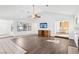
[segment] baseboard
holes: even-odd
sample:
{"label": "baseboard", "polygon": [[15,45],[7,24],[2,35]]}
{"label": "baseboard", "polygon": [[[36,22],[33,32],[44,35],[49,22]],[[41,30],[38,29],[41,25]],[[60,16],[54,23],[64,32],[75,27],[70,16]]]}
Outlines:
{"label": "baseboard", "polygon": [[59,38],[68,39],[70,38],[66,37],[56,36],[55,37]]}

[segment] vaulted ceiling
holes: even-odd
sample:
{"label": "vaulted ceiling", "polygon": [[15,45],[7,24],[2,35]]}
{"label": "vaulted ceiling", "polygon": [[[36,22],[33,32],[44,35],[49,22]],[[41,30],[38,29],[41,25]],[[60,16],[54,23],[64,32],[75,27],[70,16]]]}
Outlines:
{"label": "vaulted ceiling", "polygon": [[[30,15],[32,15],[32,9],[33,11],[32,5],[0,5],[0,19],[24,19],[28,17]],[[69,15],[75,15],[78,11],[79,6],[77,5],[47,5],[49,6],[43,5],[39,5],[35,6],[35,12],[39,13],[46,12],[57,13]]]}

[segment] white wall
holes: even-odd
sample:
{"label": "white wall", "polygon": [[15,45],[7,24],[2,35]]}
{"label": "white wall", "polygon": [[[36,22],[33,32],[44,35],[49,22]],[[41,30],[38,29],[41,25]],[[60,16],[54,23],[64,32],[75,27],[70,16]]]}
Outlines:
{"label": "white wall", "polygon": [[7,35],[11,34],[11,26],[12,22],[13,21],[9,20],[0,19],[0,35],[2,35],[9,34]]}
{"label": "white wall", "polygon": [[77,10],[75,14],[76,17],[75,20],[76,21],[78,22],[75,24],[74,33],[74,37],[75,35],[74,40],[75,42],[77,47],[79,47],[78,45],[79,45],[78,41],[79,37],[79,8],[77,8]]}

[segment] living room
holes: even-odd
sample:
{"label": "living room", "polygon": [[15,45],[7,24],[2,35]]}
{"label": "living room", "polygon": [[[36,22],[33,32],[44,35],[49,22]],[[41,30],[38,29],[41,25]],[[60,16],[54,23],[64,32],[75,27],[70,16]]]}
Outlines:
{"label": "living room", "polygon": [[[79,13],[78,8],[79,6],[77,5],[66,5],[68,6],[64,5],[0,5],[0,39],[2,39],[1,42],[3,42],[1,45],[3,45],[4,47],[2,50],[4,49],[6,52],[3,51],[3,52],[0,51],[2,53],[3,53],[7,54],[12,53],[10,49],[10,52],[9,50],[11,46],[9,47],[12,43],[10,44],[6,43],[7,39],[12,39],[12,42],[16,43],[14,44],[20,47],[16,49],[21,49],[19,50],[18,51],[18,52],[14,50],[16,48],[11,48],[15,54],[18,53],[26,53],[27,55],[27,53],[31,54],[29,53],[36,54],[34,53],[39,54],[39,53],[41,54],[43,53],[48,54],[52,53],[53,54],[59,54],[78,53],[78,27],[79,29],[78,24],[79,24],[78,17]],[[4,45],[2,44],[4,43],[9,44],[8,45],[7,49],[5,49],[5,44]],[[75,52],[72,51],[76,50],[75,51]],[[57,50],[58,49],[60,50]]]}

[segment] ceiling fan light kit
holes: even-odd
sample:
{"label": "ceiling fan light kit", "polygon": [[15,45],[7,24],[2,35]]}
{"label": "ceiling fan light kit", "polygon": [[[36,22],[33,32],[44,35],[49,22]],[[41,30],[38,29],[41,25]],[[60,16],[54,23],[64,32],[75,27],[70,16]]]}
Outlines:
{"label": "ceiling fan light kit", "polygon": [[32,19],[35,19],[36,18],[35,15],[32,15]]}
{"label": "ceiling fan light kit", "polygon": [[32,17],[33,19],[42,17],[36,14],[34,15],[32,15]]}

